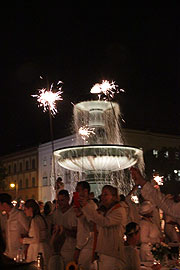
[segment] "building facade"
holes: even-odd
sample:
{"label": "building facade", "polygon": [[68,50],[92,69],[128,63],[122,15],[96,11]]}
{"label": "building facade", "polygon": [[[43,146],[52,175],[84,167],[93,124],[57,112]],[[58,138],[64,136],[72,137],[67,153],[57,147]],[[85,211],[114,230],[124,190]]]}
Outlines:
{"label": "building facade", "polygon": [[38,191],[38,147],[33,147],[35,148],[30,148],[23,151],[17,152],[3,156],[1,159],[4,169],[5,167],[6,178],[5,176],[3,187],[1,184],[1,192],[7,192],[12,195],[12,198],[15,199],[22,198],[20,199],[26,200],[30,198],[38,199],[39,196]]}
{"label": "building facade", "polygon": [[[64,147],[71,146],[76,144],[76,139],[75,135],[64,137],[53,141],[53,147],[51,142],[41,144],[37,147],[26,149],[26,150],[0,157],[6,171],[6,176],[4,180],[3,190],[1,187],[1,192],[7,192],[11,194],[13,198],[20,198],[24,200],[31,198],[44,201],[53,200],[55,197],[54,182],[57,177],[61,176],[65,185],[65,189],[67,189],[71,192],[73,192],[75,186],[80,177],[79,172],[73,173],[59,166],[57,160],[55,160],[55,176],[54,176],[52,152],[52,149],[57,150]],[[154,161],[150,160],[146,160],[145,166],[152,165],[155,167],[150,166],[150,170],[157,170],[156,165],[158,159],[158,155],[163,151],[163,157],[164,159],[163,164],[167,163],[170,156],[167,149],[177,149],[174,153],[177,166],[172,168],[173,172],[178,176],[176,180],[180,181],[180,165],[178,166],[180,159],[180,136],[169,135],[128,129],[124,129],[122,130],[125,140],[125,144],[128,145],[142,148],[144,155],[150,152]],[[14,188],[9,187],[11,183],[15,184]]]}

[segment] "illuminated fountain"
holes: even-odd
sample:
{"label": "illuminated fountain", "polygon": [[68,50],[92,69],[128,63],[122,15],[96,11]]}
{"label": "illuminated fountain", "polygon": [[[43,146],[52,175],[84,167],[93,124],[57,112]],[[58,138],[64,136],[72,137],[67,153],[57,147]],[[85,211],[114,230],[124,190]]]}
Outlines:
{"label": "illuminated fountain", "polygon": [[86,101],[78,103],[74,107],[74,127],[76,134],[76,145],[70,147],[66,147],[55,151],[54,154],[60,166],[70,171],[79,172],[83,180],[87,180],[91,185],[92,190],[98,195],[101,189],[104,184],[111,184],[117,186],[122,193],[127,194],[131,187],[131,180],[128,173],[124,173],[126,169],[136,164],[142,171],[143,165],[143,153],[141,149],[125,145],[123,141],[119,123],[120,109],[117,103],[105,100],[93,100],[91,101]]}

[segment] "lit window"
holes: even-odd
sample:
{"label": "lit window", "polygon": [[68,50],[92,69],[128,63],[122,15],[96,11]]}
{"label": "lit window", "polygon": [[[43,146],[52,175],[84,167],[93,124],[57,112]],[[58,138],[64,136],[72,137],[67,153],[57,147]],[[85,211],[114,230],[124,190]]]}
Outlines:
{"label": "lit window", "polygon": [[47,162],[46,157],[43,159],[43,166],[47,166]]}
{"label": "lit window", "polygon": [[48,184],[48,180],[47,176],[44,176],[42,180],[43,180],[42,183],[43,186],[47,186]]}
{"label": "lit window", "polygon": [[179,152],[175,152],[175,159],[179,160]]}
{"label": "lit window", "polygon": [[153,154],[157,159],[158,155],[158,150],[153,149]]}
{"label": "lit window", "polygon": [[167,158],[169,157],[169,154],[167,150],[164,154],[164,157]]}

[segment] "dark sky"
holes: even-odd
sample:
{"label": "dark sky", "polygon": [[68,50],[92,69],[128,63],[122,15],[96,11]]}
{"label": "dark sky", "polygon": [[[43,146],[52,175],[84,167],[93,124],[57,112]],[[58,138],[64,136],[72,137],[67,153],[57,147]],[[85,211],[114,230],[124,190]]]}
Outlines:
{"label": "dark sky", "polygon": [[[95,83],[100,82],[104,79],[116,81],[120,88],[124,88],[126,92],[116,95],[114,101],[119,102],[124,121],[122,127],[180,135],[180,95],[179,91],[180,75],[179,63],[180,59],[180,34],[178,8],[123,8],[119,7],[85,8],[74,8],[38,7],[31,4],[25,4],[14,8],[1,9],[1,26],[0,31],[1,39],[0,46],[1,50],[0,111],[1,115],[0,134],[0,154],[6,153],[36,144],[50,140],[49,117],[48,113],[43,113],[42,109],[37,106],[36,99],[30,96],[36,94],[38,88],[45,87],[47,82],[51,83],[60,80],[64,81],[63,90],[63,101],[58,103],[58,113],[53,120],[54,138],[62,137],[71,134],[72,114],[73,107],[70,102],[76,103],[93,97],[88,93]],[[39,80],[42,75],[44,80]]]}

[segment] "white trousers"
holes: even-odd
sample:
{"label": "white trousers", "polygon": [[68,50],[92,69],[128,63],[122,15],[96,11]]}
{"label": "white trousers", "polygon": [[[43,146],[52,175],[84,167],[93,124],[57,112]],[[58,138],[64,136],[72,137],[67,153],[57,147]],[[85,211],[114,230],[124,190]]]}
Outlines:
{"label": "white trousers", "polygon": [[95,262],[92,263],[92,249],[83,249],[80,251],[80,255],[78,261],[79,268],[82,270],[97,270],[97,263]]}
{"label": "white trousers", "polygon": [[99,256],[99,270],[123,270],[124,268],[124,263],[122,266],[122,263],[120,259],[113,257],[101,254]]}

